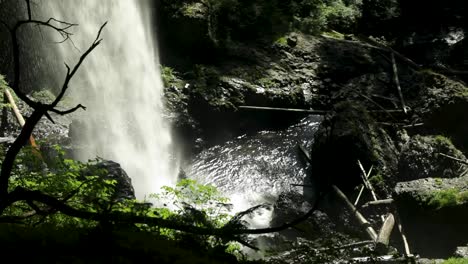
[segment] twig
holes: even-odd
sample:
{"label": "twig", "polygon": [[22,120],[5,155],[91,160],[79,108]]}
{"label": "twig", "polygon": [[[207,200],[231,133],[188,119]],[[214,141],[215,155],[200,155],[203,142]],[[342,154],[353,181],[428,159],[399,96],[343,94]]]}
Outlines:
{"label": "twig", "polygon": [[360,39],[360,40],[371,44],[371,47],[391,52],[393,54],[401,60],[416,70],[421,70],[422,67],[413,61],[390,47],[380,43],[366,36],[361,35],[357,37]]}
{"label": "twig", "polygon": [[364,240],[366,241],[362,241],[351,243],[336,247],[322,248],[317,249],[316,251],[324,251],[337,250],[349,248],[356,247],[364,246],[368,245],[373,244],[376,242],[372,240]]}
{"label": "twig", "polygon": [[[369,174],[366,174],[366,173],[359,159],[358,162],[358,166],[360,167],[361,171],[362,172],[361,177],[367,189],[369,189],[371,193],[374,200],[375,201],[379,200],[378,199],[374,189],[372,185],[367,178]],[[381,215],[380,217],[383,223],[385,220],[385,218]]]}
{"label": "twig", "polygon": [[437,154],[449,159],[451,159],[460,163],[465,164],[463,165],[468,165],[468,161],[457,158],[443,153],[437,153]]}
{"label": "twig", "polygon": [[355,205],[356,207],[359,202],[361,196],[365,188],[364,184],[359,185],[361,186],[360,190],[356,199],[354,203],[354,207]]}
{"label": "twig", "polygon": [[391,52],[391,57],[393,73],[395,85],[396,85],[400,99],[404,113],[407,114],[407,109],[403,95],[400,84],[399,80],[398,73],[397,65],[395,60],[395,56],[393,52]]}
{"label": "twig", "polygon": [[[365,186],[365,182],[364,182],[362,187],[361,188],[359,193],[355,201],[354,206],[358,206],[357,205],[364,190]],[[373,165],[372,165],[365,177],[368,178],[370,175],[373,169]]]}

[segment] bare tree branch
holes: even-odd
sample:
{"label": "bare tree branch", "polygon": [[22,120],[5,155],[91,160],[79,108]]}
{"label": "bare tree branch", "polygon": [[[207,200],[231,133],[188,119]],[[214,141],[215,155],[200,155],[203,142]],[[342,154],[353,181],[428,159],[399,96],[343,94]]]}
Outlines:
{"label": "bare tree branch", "polygon": [[[65,31],[76,24],[72,24],[51,18],[47,21],[27,20],[18,21],[10,33],[12,40],[14,63],[14,80],[12,88],[19,98],[35,110],[26,121],[19,135],[7,151],[5,158],[1,166],[0,179],[0,197],[5,197],[8,193],[8,186],[14,162],[21,148],[25,145],[31,134],[34,128],[43,116],[49,111],[55,112],[61,114],[65,114],[73,112],[82,107],[77,106],[76,108],[65,111],[61,111],[54,109],[63,97],[68,88],[69,83],[78,70],[82,63],[86,58],[101,42],[100,35],[107,22],[102,25],[99,30],[95,40],[87,50],[80,58],[72,70],[66,64],[67,70],[67,74],[60,93],[51,104],[44,104],[32,100],[24,93],[20,90],[20,77],[21,73],[20,64],[20,46],[18,42],[17,32],[21,26],[28,24],[37,24],[49,27],[68,37],[70,33]],[[0,198],[0,215],[5,208],[5,201]],[[64,25],[61,27],[51,24],[52,21]]]}
{"label": "bare tree branch", "polygon": [[32,19],[31,8],[30,4],[30,0],[25,0],[27,6],[28,20],[31,20]]}
{"label": "bare tree branch", "polygon": [[100,38],[102,31],[107,24],[107,22],[105,22],[100,28],[96,37],[96,38],[92,44],[81,56],[78,62],[70,72],[70,66],[69,68],[67,64],[66,66],[67,68],[67,72],[65,80],[60,93],[52,103],[48,105],[48,110],[52,110],[52,108],[56,107],[58,103],[62,100],[64,95],[68,88],[69,83],[70,81],[76,73],[82,63],[91,52],[101,43],[102,39],[100,39]]}
{"label": "bare tree branch", "polygon": [[50,111],[60,115],[66,115],[74,112],[78,110],[79,109],[87,110],[86,109],[86,107],[80,104],[79,104],[73,108],[66,110],[51,109]]}

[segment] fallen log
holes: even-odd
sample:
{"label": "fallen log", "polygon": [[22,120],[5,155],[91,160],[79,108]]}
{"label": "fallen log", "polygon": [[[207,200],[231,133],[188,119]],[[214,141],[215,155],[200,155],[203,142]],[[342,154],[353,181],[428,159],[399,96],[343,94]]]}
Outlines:
{"label": "fallen log", "polygon": [[376,232],[370,224],[364,217],[349,200],[346,196],[339,188],[332,184],[332,188],[337,197],[341,199],[348,208],[354,215],[357,220],[364,228],[370,239],[375,241],[377,238],[377,234]]}
{"label": "fallen log", "polygon": [[391,204],[395,201],[393,199],[389,198],[390,199],[386,199],[374,201],[370,201],[361,206],[362,207],[364,208],[369,206],[376,205]]}

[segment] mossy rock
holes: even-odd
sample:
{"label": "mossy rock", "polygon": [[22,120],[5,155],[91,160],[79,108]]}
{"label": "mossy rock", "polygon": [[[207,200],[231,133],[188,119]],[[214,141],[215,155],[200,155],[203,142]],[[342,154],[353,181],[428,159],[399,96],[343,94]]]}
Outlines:
{"label": "mossy rock", "polygon": [[445,154],[462,160],[466,160],[466,158],[461,151],[458,150],[449,139],[443,136],[424,136],[416,135],[409,140],[403,147],[399,157],[398,170],[398,180],[405,181],[431,177],[438,178],[449,178],[458,177],[466,168],[466,166],[452,159],[445,157],[439,153]]}
{"label": "mossy rock", "polygon": [[[431,256],[451,256],[455,247],[468,243],[468,223],[468,176],[454,178],[427,178],[398,183],[395,188],[393,194],[393,198],[399,214],[408,236],[409,242],[414,247],[413,251],[418,252],[422,255]],[[437,240],[437,244],[432,242]]]}
{"label": "mossy rock", "polygon": [[360,175],[361,171],[357,162],[360,161],[367,170],[373,165],[375,171],[379,172],[386,181],[391,181],[391,177],[396,169],[397,159],[397,151],[390,137],[374,120],[369,114],[366,109],[359,105],[351,102],[343,102],[335,105],[333,114],[325,118],[315,136],[315,141],[312,148],[312,175],[321,179],[324,185],[331,183],[337,185],[343,189],[351,189],[362,182]]}

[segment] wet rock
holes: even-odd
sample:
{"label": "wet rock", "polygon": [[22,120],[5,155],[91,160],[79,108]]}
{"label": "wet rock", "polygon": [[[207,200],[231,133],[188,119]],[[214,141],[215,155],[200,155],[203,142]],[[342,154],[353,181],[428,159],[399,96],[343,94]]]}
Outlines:
{"label": "wet rock", "polygon": [[[279,226],[285,223],[292,221],[301,217],[307,213],[312,209],[312,205],[304,199],[304,196],[298,192],[293,191],[291,192],[285,192],[280,195],[274,206],[274,210],[270,224],[272,226]],[[291,228],[281,232],[281,233],[285,238],[294,240],[300,237],[306,237],[313,238],[320,234],[330,234],[333,229],[333,223],[326,214],[320,211],[316,210],[309,219],[298,224],[295,228]]]}
{"label": "wet rock", "polygon": [[442,136],[420,136],[418,135],[411,138],[403,147],[399,157],[398,170],[398,180],[405,181],[431,177],[438,178],[449,178],[458,177],[466,168],[466,166],[452,159],[443,156],[438,153],[445,154],[461,160],[466,160],[466,158],[461,151],[456,148],[449,139]]}
{"label": "wet rock", "polygon": [[457,248],[454,254],[454,257],[461,258],[467,258],[468,260],[468,243],[467,246],[463,246],[457,247]]}

